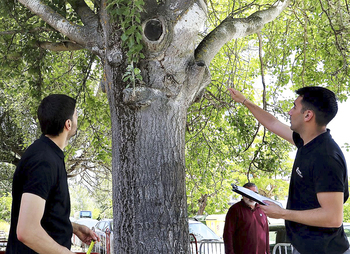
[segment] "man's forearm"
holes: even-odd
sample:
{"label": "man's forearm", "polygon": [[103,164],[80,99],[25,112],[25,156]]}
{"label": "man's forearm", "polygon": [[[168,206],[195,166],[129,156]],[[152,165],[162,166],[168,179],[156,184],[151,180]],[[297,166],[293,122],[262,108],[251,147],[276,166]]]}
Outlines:
{"label": "man's forearm", "polygon": [[18,229],[17,231],[18,239],[24,244],[33,250],[38,253],[53,254],[70,254],[74,253],[72,252],[65,247],[60,245],[54,240],[50,237],[44,229],[40,227],[41,228],[33,229]]}
{"label": "man's forearm", "polygon": [[293,210],[285,210],[284,215],[283,213],[282,219],[292,221],[306,225],[310,226],[321,227],[336,228],[340,227],[342,223],[342,219],[337,219],[340,217],[336,215],[336,214],[329,211],[326,211],[322,208],[315,208],[317,209],[305,210],[301,211]]}
{"label": "man's forearm", "polygon": [[53,254],[64,254],[68,253],[73,254],[68,249],[60,245],[51,237],[48,234],[41,225],[41,221],[43,217],[46,200],[45,200],[38,196],[30,193],[24,193],[22,196],[17,228],[17,239],[30,248],[38,253]]}

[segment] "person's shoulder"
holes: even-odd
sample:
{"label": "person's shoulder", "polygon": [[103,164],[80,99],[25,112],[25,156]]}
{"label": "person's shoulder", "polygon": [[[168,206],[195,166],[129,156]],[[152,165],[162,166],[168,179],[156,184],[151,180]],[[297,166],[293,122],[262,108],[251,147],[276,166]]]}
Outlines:
{"label": "person's shoulder", "polygon": [[344,156],[342,151],[336,141],[330,136],[329,131],[323,135],[320,135],[316,146],[315,147],[315,151],[323,156],[319,159],[325,161],[334,158],[337,160],[339,159],[339,155],[344,161]]}
{"label": "person's shoulder", "polygon": [[21,159],[22,163],[23,163],[28,166],[33,165],[35,165],[40,162],[40,164],[50,164],[55,163],[55,159],[54,153],[48,144],[39,139],[35,141],[26,149],[26,150]]}
{"label": "person's shoulder", "polygon": [[241,208],[242,206],[242,201],[239,201],[237,202],[230,207],[229,210],[229,211],[232,210],[230,211],[234,210],[237,210]]}

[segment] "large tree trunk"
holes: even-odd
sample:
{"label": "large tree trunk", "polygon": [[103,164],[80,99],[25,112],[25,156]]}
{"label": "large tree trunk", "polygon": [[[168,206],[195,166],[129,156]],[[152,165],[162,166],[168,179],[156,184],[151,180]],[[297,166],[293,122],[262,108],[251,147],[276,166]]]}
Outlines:
{"label": "large tree trunk", "polygon": [[164,100],[160,98],[145,108],[130,108],[114,99],[110,101],[112,115],[113,135],[113,203],[115,227],[115,253],[187,253],[187,245],[182,243],[188,243],[188,229],[185,186],[184,137],[186,110],[184,106]]}
{"label": "large tree trunk", "polygon": [[[140,64],[144,80],[133,87],[127,88],[120,74],[125,72],[125,63],[117,61],[125,57],[115,57],[118,51],[117,42],[109,50],[104,61],[106,91],[108,95],[112,121],[113,159],[113,198],[114,220],[114,253],[171,253],[176,254],[189,252],[189,236],[185,182],[185,129],[187,109],[197,95],[210,81],[206,65],[202,62],[196,63],[194,59],[194,51],[200,27],[204,20],[205,11],[202,6],[196,5],[184,14],[175,25],[161,15],[147,19],[143,23],[144,31],[152,31],[144,33],[145,51],[146,58]],[[105,30],[112,30],[106,26]]]}

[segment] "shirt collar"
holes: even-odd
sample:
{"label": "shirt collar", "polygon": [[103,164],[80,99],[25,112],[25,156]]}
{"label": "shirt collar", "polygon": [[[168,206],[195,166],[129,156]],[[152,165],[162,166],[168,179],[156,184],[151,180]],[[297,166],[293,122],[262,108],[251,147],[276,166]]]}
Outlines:
{"label": "shirt collar", "polygon": [[62,150],[49,138],[42,134],[40,138],[41,141],[45,143],[52,148],[53,151],[62,159],[64,159],[64,154]]}
{"label": "shirt collar", "polygon": [[256,203],[254,208],[253,209],[245,203],[243,199],[241,199],[241,202],[243,205],[244,206],[247,208],[248,208],[253,211],[254,211],[258,208],[259,208],[260,205],[257,203]]}

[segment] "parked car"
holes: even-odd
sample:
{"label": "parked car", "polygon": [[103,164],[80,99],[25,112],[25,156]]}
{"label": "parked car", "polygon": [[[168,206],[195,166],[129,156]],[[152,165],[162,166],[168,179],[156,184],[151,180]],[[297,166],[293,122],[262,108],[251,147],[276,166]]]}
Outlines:
{"label": "parked car", "polygon": [[224,248],[224,244],[222,239],[216,233],[203,223],[196,220],[190,219],[189,222],[189,229],[191,245],[191,253],[208,254],[225,254]]}
{"label": "parked car", "polygon": [[217,236],[213,230],[212,230],[207,226],[201,222],[191,219],[189,219],[189,233],[195,235],[196,238],[199,242],[203,240],[221,241],[222,240],[218,235]]}
{"label": "parked car", "polygon": [[107,253],[107,248],[109,247],[110,248],[110,252],[108,253],[114,253],[113,250],[114,246],[113,245],[113,219],[102,219],[94,226],[94,230],[101,240],[100,242],[96,242],[95,245],[94,250],[99,253],[103,254]]}
{"label": "parked car", "polygon": [[91,229],[94,227],[95,227],[95,226],[99,221],[94,219],[88,218],[81,218],[77,220],[76,219],[75,223],[87,226],[88,227]]}

